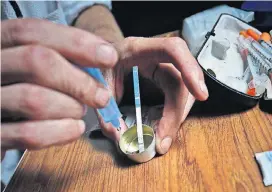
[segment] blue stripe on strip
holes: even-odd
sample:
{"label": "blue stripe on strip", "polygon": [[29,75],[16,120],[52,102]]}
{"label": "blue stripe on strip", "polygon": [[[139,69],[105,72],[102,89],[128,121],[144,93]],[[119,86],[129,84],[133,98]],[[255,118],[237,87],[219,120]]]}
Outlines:
{"label": "blue stripe on strip", "polygon": [[135,66],[133,68],[133,81],[134,89],[135,105],[136,107],[140,107],[141,104],[140,100],[140,96],[139,83],[138,68],[139,67]]}
{"label": "blue stripe on strip", "polygon": [[136,108],[139,107],[141,107],[140,99],[135,99],[135,104]]}

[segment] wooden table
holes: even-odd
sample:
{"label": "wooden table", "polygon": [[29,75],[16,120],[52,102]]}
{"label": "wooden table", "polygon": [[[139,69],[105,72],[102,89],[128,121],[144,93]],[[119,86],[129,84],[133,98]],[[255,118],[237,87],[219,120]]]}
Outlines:
{"label": "wooden table", "polygon": [[[254,157],[254,153],[272,150],[272,115],[261,111],[259,105],[246,111],[238,112],[235,107],[229,112],[228,107],[224,108],[208,103],[196,103],[191,113],[182,126],[176,140],[166,155],[157,157],[145,164],[135,164],[119,155],[114,144],[103,137],[91,137],[87,134],[79,140],[68,145],[48,148],[40,151],[27,151],[21,161],[11,181],[5,191],[18,191],[22,192],[33,191],[76,191],[80,192],[85,191],[133,191],[137,192],[146,191],[257,191],[272,191],[272,187],[264,187],[261,175]],[[175,36],[179,33],[175,32],[166,36]]]}

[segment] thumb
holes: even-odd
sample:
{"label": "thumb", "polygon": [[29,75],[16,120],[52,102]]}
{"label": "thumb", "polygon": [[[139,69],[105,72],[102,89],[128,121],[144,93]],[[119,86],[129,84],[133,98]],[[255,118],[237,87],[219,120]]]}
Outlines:
{"label": "thumb", "polygon": [[168,122],[166,118],[165,120],[163,116],[162,119],[158,121],[158,128],[156,130],[156,149],[157,153],[161,154],[162,155],[166,153],[167,153],[171,146],[174,138],[173,138],[174,136],[172,134],[174,134],[176,133],[177,129],[173,130],[176,131],[173,133],[173,131],[170,136],[166,130],[167,130],[169,125],[168,125],[167,121]]}
{"label": "thumb", "polygon": [[119,118],[120,124],[120,128],[119,130],[116,128],[110,123],[108,123],[104,122],[104,121],[100,115],[97,110],[94,111],[96,112],[98,119],[99,123],[101,127],[101,130],[103,134],[104,135],[110,139],[115,142],[119,142],[120,138],[120,137],[127,129],[127,127],[123,119],[121,118]]}
{"label": "thumb", "polygon": [[[169,104],[168,100],[166,98],[166,105],[164,110],[164,114],[160,120],[158,120],[154,123],[156,128],[156,151],[160,154],[166,154],[169,149],[170,148],[173,141],[176,137],[181,125],[184,121],[193,105],[195,98],[186,90],[184,91],[187,92],[187,98],[186,100],[182,99],[181,103],[181,109],[179,108],[175,109],[174,107]],[[183,98],[185,97],[181,97],[179,98]]]}

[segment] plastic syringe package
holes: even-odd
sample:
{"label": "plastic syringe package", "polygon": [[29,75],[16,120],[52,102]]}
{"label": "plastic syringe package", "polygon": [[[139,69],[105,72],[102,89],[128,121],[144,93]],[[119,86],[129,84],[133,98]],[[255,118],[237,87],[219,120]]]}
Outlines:
{"label": "plastic syringe package", "polygon": [[272,53],[271,38],[269,35],[265,40],[261,40],[263,32],[262,32],[243,21],[229,14],[222,14],[219,18],[211,31],[207,33],[206,40],[197,55],[197,60],[205,75],[205,79],[211,96],[221,97],[222,101],[226,100],[250,107],[255,106],[259,101],[264,102],[267,109],[272,110],[272,87],[271,83],[272,79]]}

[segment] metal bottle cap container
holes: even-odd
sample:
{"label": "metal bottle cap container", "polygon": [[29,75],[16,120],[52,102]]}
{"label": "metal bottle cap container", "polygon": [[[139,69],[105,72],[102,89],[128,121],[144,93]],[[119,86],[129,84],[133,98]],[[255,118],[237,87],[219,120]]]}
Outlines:
{"label": "metal bottle cap container", "polygon": [[119,146],[122,152],[123,153],[129,158],[134,161],[140,163],[146,162],[150,160],[154,157],[156,153],[155,146],[155,137],[154,130],[150,127],[146,125],[143,124],[143,132],[144,146],[145,150],[143,152],[139,153],[138,141],[137,134],[137,129],[136,125],[133,126],[127,130],[122,134],[119,142]]}

